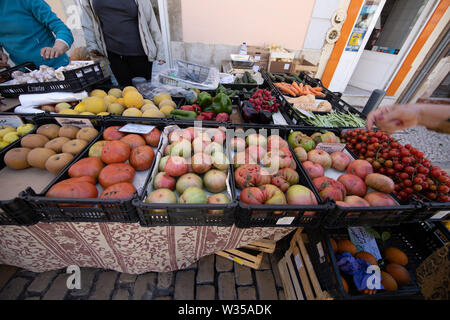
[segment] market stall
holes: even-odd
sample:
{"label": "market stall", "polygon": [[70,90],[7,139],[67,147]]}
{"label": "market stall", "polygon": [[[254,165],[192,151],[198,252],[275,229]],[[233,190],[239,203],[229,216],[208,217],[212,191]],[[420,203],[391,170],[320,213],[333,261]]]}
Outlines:
{"label": "market stall", "polygon": [[[85,91],[86,98],[58,100],[50,93],[31,99],[20,99],[22,104],[16,113],[0,114],[6,123],[2,133],[3,144],[0,153],[0,262],[38,271],[57,269],[70,265],[105,268],[130,273],[184,269],[202,257],[222,250],[238,248],[262,238],[279,240],[295,229],[308,231],[311,241],[301,241],[297,231],[297,243],[286,257],[285,270],[305,272],[314,280],[321,298],[329,297],[331,284],[339,293],[332,298],[350,298],[342,294],[342,282],[331,281],[347,271],[336,267],[346,261],[365,266],[357,252],[367,249],[346,233],[351,227],[381,231],[364,233],[365,237],[381,248],[388,239],[382,228],[446,219],[449,208],[450,179],[446,171],[432,165],[422,152],[409,145],[404,146],[379,130],[365,130],[365,115],[343,101],[340,94],[331,92],[318,80],[304,74],[286,74],[252,70],[252,65],[242,61],[245,71],[223,76],[216,69],[185,62],[178,62],[175,69],[162,72],[156,81],[123,88],[101,87],[97,79],[77,89]],[[390,275],[379,247],[368,253]],[[391,291],[399,293],[410,283],[395,279],[396,289],[378,288],[382,292]],[[450,238],[445,234],[436,241],[432,236],[433,250],[442,247]],[[367,296],[377,293],[362,285],[356,288],[350,282],[351,289]],[[14,88],[0,87],[6,95],[15,96],[21,84],[13,84]],[[335,251],[331,239],[345,242],[348,246]],[[414,274],[417,267],[405,264],[408,276]],[[416,251],[401,252],[411,260]],[[379,234],[382,242],[377,244],[374,234]],[[322,267],[325,260],[332,269]],[[306,262],[309,270],[300,271]],[[353,275],[349,273],[346,281],[351,282]],[[298,259],[307,259],[298,265]],[[311,257],[307,258],[306,246]]]}

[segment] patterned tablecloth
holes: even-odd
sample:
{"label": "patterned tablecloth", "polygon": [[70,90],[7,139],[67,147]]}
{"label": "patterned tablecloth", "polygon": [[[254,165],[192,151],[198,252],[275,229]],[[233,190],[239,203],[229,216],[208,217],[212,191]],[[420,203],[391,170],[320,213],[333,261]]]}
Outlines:
{"label": "patterned tablecloth", "polygon": [[172,271],[186,268],[204,256],[226,249],[238,248],[248,243],[264,238],[279,240],[296,228],[259,228],[241,229],[234,227],[158,227],[144,228],[137,224],[111,223],[39,223],[33,226],[26,227],[14,226],[0,226],[0,263],[20,267],[35,272],[41,272],[64,268],[70,265],[107,269],[126,273],[139,274],[152,271],[161,272]]}

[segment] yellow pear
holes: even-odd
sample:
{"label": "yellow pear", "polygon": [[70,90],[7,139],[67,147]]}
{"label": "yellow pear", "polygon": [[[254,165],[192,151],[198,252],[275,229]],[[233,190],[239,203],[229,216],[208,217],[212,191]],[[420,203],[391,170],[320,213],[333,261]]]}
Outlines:
{"label": "yellow pear", "polygon": [[107,110],[109,113],[117,115],[121,115],[123,112],[125,108],[120,104],[116,103],[112,103],[108,106]]}
{"label": "yellow pear", "polygon": [[117,98],[121,98],[122,96],[122,91],[120,89],[116,88],[113,88],[108,91],[108,95],[111,95]]}
{"label": "yellow pear", "polygon": [[122,116],[135,117],[142,117],[142,113],[139,109],[135,108],[127,108],[122,114]]}

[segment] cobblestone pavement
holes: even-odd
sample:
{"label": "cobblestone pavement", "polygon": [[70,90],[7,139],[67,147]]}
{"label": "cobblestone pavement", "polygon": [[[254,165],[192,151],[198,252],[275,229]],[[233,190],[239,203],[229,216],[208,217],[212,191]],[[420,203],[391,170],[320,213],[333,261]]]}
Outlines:
{"label": "cobblestone pavement", "polygon": [[152,272],[139,275],[135,275],[100,269],[88,268],[81,268],[81,289],[68,290],[66,282],[69,276],[64,269],[40,273],[36,273],[10,266],[0,265],[0,300],[195,300],[284,300],[285,298],[281,281],[279,275],[275,255],[264,254],[264,259],[260,269],[256,270],[243,266],[222,257],[215,255],[206,256],[188,268],[174,272],[160,273]]}
{"label": "cobblestone pavement", "polygon": [[391,135],[403,144],[410,144],[426,154],[426,157],[435,165],[440,166],[444,169],[450,169],[450,135],[448,134],[438,133],[428,130],[424,127],[415,127]]}

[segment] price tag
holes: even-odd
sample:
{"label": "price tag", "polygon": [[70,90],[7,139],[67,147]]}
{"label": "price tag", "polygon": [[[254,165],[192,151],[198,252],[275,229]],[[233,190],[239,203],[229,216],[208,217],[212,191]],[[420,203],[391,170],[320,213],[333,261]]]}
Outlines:
{"label": "price tag", "polygon": [[339,143],[319,143],[316,147],[316,149],[320,149],[330,154],[334,152],[342,152],[345,148],[345,144]]}
{"label": "price tag", "polygon": [[124,126],[118,131],[123,132],[139,134],[147,134],[151,132],[155,127],[155,126],[148,125],[134,124],[128,124]]}
{"label": "price tag", "polygon": [[300,255],[296,255],[294,259],[297,267],[297,269],[301,269],[303,266],[303,265],[301,261]]}
{"label": "price tag", "polygon": [[284,70],[289,70],[291,65],[288,63],[284,65]]}
{"label": "price tag", "polygon": [[256,61],[260,61],[261,60],[261,56],[254,56],[254,60]]}
{"label": "price tag", "polygon": [[279,219],[278,219],[276,224],[279,225],[291,225],[295,218],[296,217],[284,217]]}
{"label": "price tag", "polygon": [[350,239],[355,245],[357,247],[357,251],[365,251],[371,253],[377,260],[381,260],[381,255],[375,239],[373,235],[368,232],[364,227],[349,227],[348,231]]}
{"label": "price tag", "polygon": [[286,121],[280,112],[277,112],[272,114],[272,117],[274,124],[279,125],[287,125],[287,123]]}
{"label": "price tag", "polygon": [[74,126],[80,128],[84,128],[88,127],[93,128],[93,126],[90,120],[89,119],[73,118],[55,118],[58,123],[62,126]]}
{"label": "price tag", "polygon": [[22,120],[19,116],[0,116],[0,126],[10,126],[14,128],[16,128],[24,124]]}

